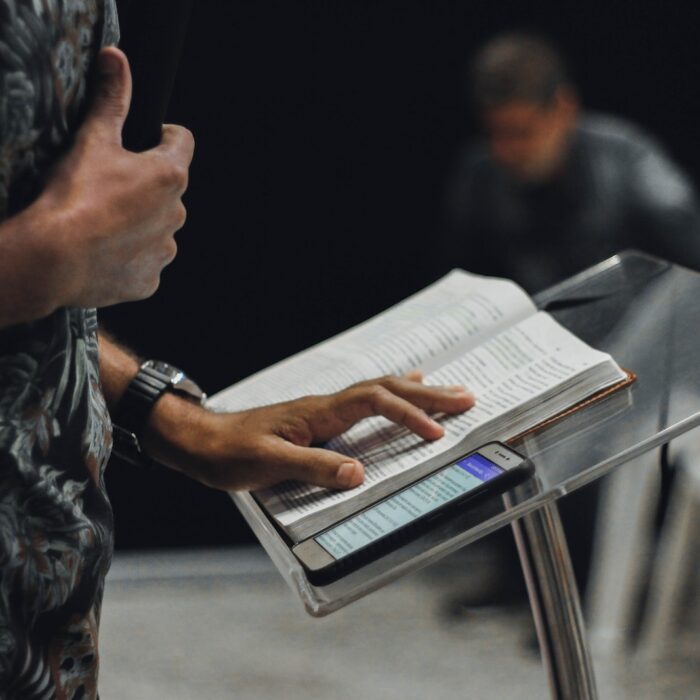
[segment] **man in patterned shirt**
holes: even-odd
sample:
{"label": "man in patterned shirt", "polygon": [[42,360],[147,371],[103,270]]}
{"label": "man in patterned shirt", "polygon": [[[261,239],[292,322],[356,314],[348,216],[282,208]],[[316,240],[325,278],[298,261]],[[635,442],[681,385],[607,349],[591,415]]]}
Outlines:
{"label": "man in patterned shirt", "polygon": [[[102,476],[111,448],[111,412],[140,368],[137,360],[98,333],[95,308],[147,297],[156,291],[162,269],[176,257],[174,234],[184,223],[185,211],[181,201],[193,152],[193,137],[182,127],[165,125],[160,145],[139,155],[122,149],[121,130],[129,108],[131,83],[126,55],[114,47],[119,35],[114,0],[0,0],[0,695],[1,699],[97,698],[97,636],[101,598],[112,549],[112,518]],[[266,486],[292,477],[335,489],[356,486],[364,477],[361,463],[311,445],[337,435],[368,414],[383,414],[428,439],[439,439],[443,430],[425,412],[462,412],[474,403],[464,389],[425,387],[416,375],[367,381],[330,396],[311,397],[251,411],[216,415],[168,392],[154,404],[141,440],[148,455],[211,486],[225,490]]]}

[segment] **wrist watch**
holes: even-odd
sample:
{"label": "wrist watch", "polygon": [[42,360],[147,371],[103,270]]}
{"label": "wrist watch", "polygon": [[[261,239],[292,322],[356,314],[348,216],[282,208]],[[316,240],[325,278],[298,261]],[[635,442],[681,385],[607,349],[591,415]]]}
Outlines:
{"label": "wrist watch", "polygon": [[143,452],[140,441],[151,411],[156,403],[164,393],[171,392],[198,405],[203,405],[207,396],[196,383],[186,376],[183,371],[167,363],[156,360],[148,360],[141,365],[138,372],[125,391],[113,414],[113,452],[126,461],[140,466],[155,463]]}

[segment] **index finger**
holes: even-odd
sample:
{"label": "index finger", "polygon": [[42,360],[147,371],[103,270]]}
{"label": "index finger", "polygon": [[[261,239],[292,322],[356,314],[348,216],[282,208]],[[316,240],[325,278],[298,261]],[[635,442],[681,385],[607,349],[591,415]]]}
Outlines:
{"label": "index finger", "polygon": [[195,143],[193,135],[188,129],[182,126],[171,124],[165,124],[163,127],[161,141],[153,150],[161,153],[172,160],[177,164],[182,166],[188,168],[192,161],[194,155]]}
{"label": "index finger", "polygon": [[389,376],[379,379],[377,383],[394,394],[421,408],[428,413],[436,413],[440,412],[450,414],[460,413],[474,406],[475,402],[474,395],[462,386],[427,385],[408,375],[404,377]]}
{"label": "index finger", "polygon": [[314,424],[314,435],[317,439],[326,440],[342,433],[360,420],[371,416],[380,415],[396,423],[404,426],[424,439],[433,440],[443,436],[444,429],[429,416],[428,412],[442,412],[448,414],[460,413],[474,406],[474,397],[463,389],[455,387],[431,387],[410,380],[388,377],[352,386],[331,397],[331,410],[323,412],[324,420],[316,420]]}

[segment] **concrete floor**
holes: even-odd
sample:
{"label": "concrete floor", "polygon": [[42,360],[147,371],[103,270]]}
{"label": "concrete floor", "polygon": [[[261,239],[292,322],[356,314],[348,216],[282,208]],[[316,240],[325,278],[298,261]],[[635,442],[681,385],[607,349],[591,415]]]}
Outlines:
{"label": "concrete floor", "polygon": [[[320,621],[307,616],[260,549],[252,549],[117,555],[107,585],[101,632],[101,695],[104,700],[189,700],[193,698],[252,700],[445,700],[475,698],[482,700],[545,700],[548,695],[545,675],[534,647],[532,625],[527,607],[491,608],[454,615],[452,604],[469,583],[454,564],[446,563],[406,578]],[[700,673],[696,660],[700,655],[694,647],[661,668],[652,664],[634,665],[620,660],[596,659],[601,700],[687,700],[700,696]]]}

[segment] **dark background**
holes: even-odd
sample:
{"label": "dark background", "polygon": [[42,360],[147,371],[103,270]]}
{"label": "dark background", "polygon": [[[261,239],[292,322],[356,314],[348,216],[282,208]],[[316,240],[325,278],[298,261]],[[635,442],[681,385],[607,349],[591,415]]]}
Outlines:
{"label": "dark background", "polygon": [[[167,120],[187,125],[196,134],[197,150],[186,200],[190,218],[178,237],[179,257],[164,273],[159,292],[151,300],[104,311],[102,321],[143,356],[165,359],[185,369],[211,393],[374,314],[436,278],[428,263],[433,233],[439,228],[442,192],[458,144],[477,134],[466,91],[466,62],[477,47],[496,32],[514,28],[533,29],[554,39],[566,55],[586,106],[631,118],[656,135],[696,182],[700,171],[697,125],[700,117],[700,48],[690,12],[672,3],[645,5],[638,2],[444,2],[338,0],[232,1],[196,0]],[[164,470],[146,471],[112,460],[107,482],[115,510],[118,548],[242,542],[251,537],[228,497]]]}

